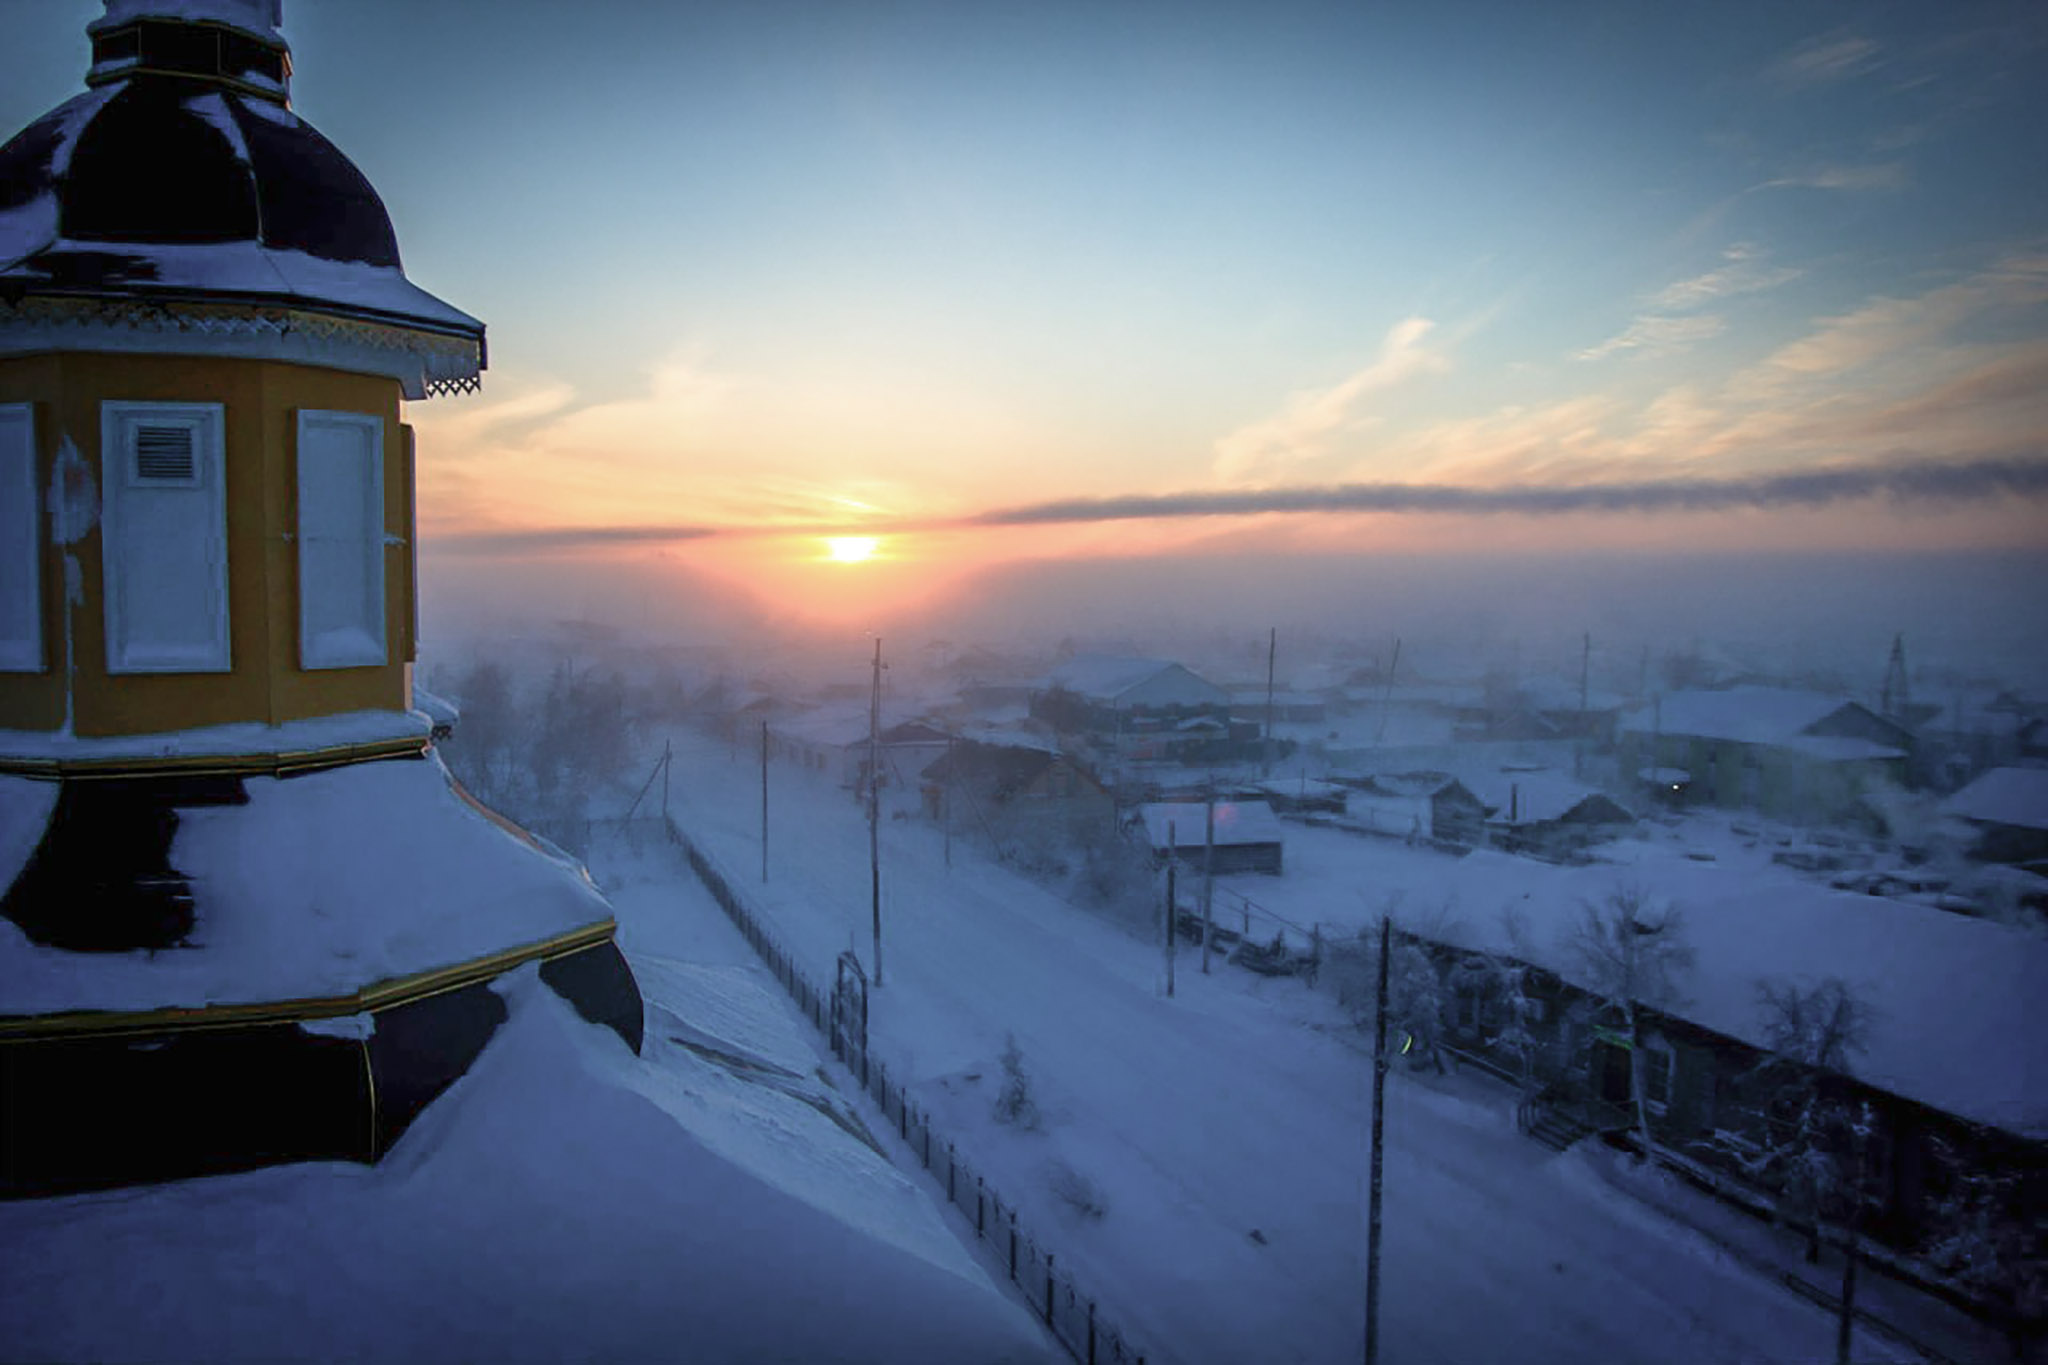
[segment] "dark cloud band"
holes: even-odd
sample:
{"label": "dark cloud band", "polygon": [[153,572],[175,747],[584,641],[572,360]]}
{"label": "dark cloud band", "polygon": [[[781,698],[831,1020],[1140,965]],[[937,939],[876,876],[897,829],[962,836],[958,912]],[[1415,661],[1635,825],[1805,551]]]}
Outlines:
{"label": "dark cloud band", "polygon": [[642,525],[471,533],[432,538],[436,547],[461,553],[492,554],[559,551],[775,535],[877,534],[998,527],[1244,516],[1279,513],[1394,513],[1558,515],[1576,513],[1664,513],[1756,509],[1811,509],[1876,498],[1917,505],[1950,505],[2048,497],[2048,460],[2004,460],[1853,467],[1740,479],[1619,482],[1565,486],[1510,485],[1486,488],[1453,485],[1376,483],[1057,500],[998,509],[949,520],[877,521],[843,525],[736,527]]}
{"label": "dark cloud band", "polygon": [[1504,486],[1491,488],[1422,484],[1364,484],[1061,500],[990,511],[969,519],[972,525],[998,526],[1317,512],[1383,512],[1563,514],[1581,512],[1664,512],[1817,507],[1879,497],[1910,503],[1962,503],[2048,496],[2048,461],[1991,460],[1968,463],[1846,468],[1736,480],[1644,481],[1552,487]]}

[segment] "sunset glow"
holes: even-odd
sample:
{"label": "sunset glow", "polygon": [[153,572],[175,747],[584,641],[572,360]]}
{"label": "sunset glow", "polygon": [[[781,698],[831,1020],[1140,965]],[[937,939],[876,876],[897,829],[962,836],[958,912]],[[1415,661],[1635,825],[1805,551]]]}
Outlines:
{"label": "sunset glow", "polygon": [[[1804,0],[1728,13],[1644,11],[1625,25],[1504,6],[1476,17],[1308,2],[1269,13],[1195,5],[1140,23],[1121,7],[834,6],[798,0],[801,25],[750,11],[655,10],[635,25],[561,24],[541,5],[453,6],[426,31],[398,0],[285,6],[285,35],[304,52],[294,106],[351,154],[393,207],[409,272],[491,327],[483,392],[415,403],[421,554],[705,563],[774,612],[837,612],[953,594],[1004,562],[1515,548],[1537,555],[1606,545],[1678,552],[1817,543],[1921,549],[2048,545],[2048,496],[2025,490],[1712,511],[1627,500],[1561,513],[1537,506],[1555,489],[1800,476],[1855,466],[2042,460],[2048,448],[2048,255],[2039,175],[2048,83],[2029,77],[2048,44],[2040,8],[1997,4],[1844,10]],[[15,19],[0,57],[0,120],[15,126],[73,94],[94,2]],[[1324,495],[1348,484],[1510,490],[1536,512],[1346,507]],[[405,136],[385,91],[437,91],[432,138]],[[1084,511],[1004,525],[990,513],[1070,506]],[[929,555],[923,536],[958,527],[957,553]],[[489,62],[450,62],[480,42]]]}

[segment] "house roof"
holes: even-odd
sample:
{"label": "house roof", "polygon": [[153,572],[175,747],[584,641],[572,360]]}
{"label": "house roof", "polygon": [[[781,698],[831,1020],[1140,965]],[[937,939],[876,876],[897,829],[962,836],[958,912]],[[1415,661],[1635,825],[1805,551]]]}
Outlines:
{"label": "house roof", "polygon": [[1760,744],[1784,744],[1845,709],[1858,705],[1846,699],[1808,691],[1759,687],[1739,687],[1722,691],[1686,691],[1667,694],[1656,703],[1629,713],[1619,724],[1623,732],[1668,734]]}
{"label": "house roof", "polygon": [[[938,782],[953,780],[986,784],[998,799],[1006,799],[1029,786],[1061,759],[1058,752],[1038,747],[999,745],[963,742],[924,767],[921,775],[924,780]],[[1093,780],[1076,768],[1077,773],[1093,785]]]}
{"label": "house roof", "polygon": [[1964,819],[2048,831],[2048,769],[2006,767],[1990,770],[1948,798],[1941,805],[1942,813]]}
{"label": "house roof", "polygon": [[1634,819],[1633,815],[1598,789],[1553,771],[1501,772],[1471,779],[1470,785],[1484,803],[1493,808],[1493,820],[1513,824],[1538,824],[1563,819],[1584,807],[1586,816],[1608,819]]}
{"label": "house roof", "polygon": [[[605,920],[610,907],[574,860],[475,805],[431,752],[425,759],[369,762],[289,778],[249,777],[241,781],[247,802],[177,808],[168,864],[188,879],[199,922],[190,945],[171,952],[70,952],[34,943],[12,923],[0,919],[0,972],[9,1013],[186,1007],[344,995],[370,984],[474,959]],[[58,784],[0,776],[0,871],[11,885],[53,815]]]}
{"label": "house roof", "polygon": [[1046,673],[1043,683],[1047,688],[1055,687],[1092,701],[1113,703],[1170,673],[1183,674],[1208,701],[1221,705],[1229,700],[1227,693],[1174,661],[1080,653]]}
{"label": "house roof", "polygon": [[[1217,802],[1214,807],[1214,843],[1218,847],[1281,844],[1284,826],[1266,802]],[[1147,804],[1139,808],[1149,843],[1155,848],[1167,846],[1169,825],[1177,848],[1202,848],[1207,841],[1207,806],[1198,802],[1165,802]]]}
{"label": "house roof", "polygon": [[1416,771],[1405,773],[1375,774],[1367,778],[1361,790],[1374,795],[1407,798],[1429,798],[1444,794],[1461,796],[1482,807],[1488,804],[1470,788],[1449,773],[1434,771]]}

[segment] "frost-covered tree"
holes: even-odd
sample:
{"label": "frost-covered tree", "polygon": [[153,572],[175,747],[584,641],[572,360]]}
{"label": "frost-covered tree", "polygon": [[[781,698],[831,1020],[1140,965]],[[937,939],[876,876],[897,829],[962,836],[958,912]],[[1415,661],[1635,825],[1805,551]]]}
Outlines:
{"label": "frost-covered tree", "polygon": [[1466,955],[1449,976],[1454,997],[1468,995],[1475,1000],[1488,1046],[1513,1064],[1525,1086],[1531,1084],[1538,1045],[1530,1026],[1538,1007],[1530,992],[1529,952],[1525,923],[1510,910],[1502,913],[1503,940],[1507,945],[1506,951],[1476,951]]}
{"label": "frost-covered tree", "polygon": [[1426,948],[1395,930],[1388,976],[1388,1019],[1393,1035],[1402,1040],[1398,1046],[1417,1064],[1430,1064],[1441,1074],[1445,1069],[1441,1048],[1449,1022],[1452,1000],[1442,967]]}
{"label": "frost-covered tree", "polygon": [[1679,983],[1694,961],[1681,910],[1672,905],[1655,905],[1642,886],[1624,884],[1616,886],[1601,903],[1584,902],[1580,921],[1570,930],[1566,949],[1579,968],[1582,986],[1620,1017],[1629,1052],[1629,1090],[1643,1157],[1656,1150],[1648,1115],[1642,1021],[1643,1009],[1668,1009],[1682,1001]]}
{"label": "frost-covered tree", "polygon": [[1936,1163],[1946,1188],[1934,1206],[1930,1234],[1920,1252],[1924,1261],[1977,1296],[2009,1307],[2016,1354],[2022,1332],[2039,1332],[2048,1315],[2048,1213],[2024,1199],[2021,1175],[2014,1171],[1987,1169],[1981,1161],[1969,1161],[1958,1145],[1938,1139],[1933,1143]]}
{"label": "frost-covered tree", "polygon": [[1756,986],[1766,1054],[1751,1073],[1762,1100],[1758,1128],[1750,1134],[1717,1133],[1712,1145],[1735,1162],[1749,1180],[1772,1193],[1778,1218],[1808,1230],[1808,1261],[1817,1260],[1823,1224],[1853,1225],[1862,1210],[1862,1160],[1868,1148],[1871,1118],[1867,1107],[1852,1102],[1845,1078],[1866,1044],[1872,1009],[1843,981],[1830,977],[1811,984],[1767,979]]}

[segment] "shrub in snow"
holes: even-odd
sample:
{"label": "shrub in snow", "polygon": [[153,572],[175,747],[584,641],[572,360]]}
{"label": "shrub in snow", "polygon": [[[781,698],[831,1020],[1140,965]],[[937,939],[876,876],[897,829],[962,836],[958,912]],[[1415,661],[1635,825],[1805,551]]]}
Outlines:
{"label": "shrub in snow", "polygon": [[1049,1190],[1061,1203],[1080,1217],[1098,1221],[1105,1216],[1108,1207],[1106,1195],[1097,1183],[1065,1162],[1054,1158],[1047,1166]]}
{"label": "shrub in snow", "polygon": [[1041,1126],[1040,1114],[1031,1091],[1029,1076],[1024,1067],[1021,1052],[1013,1035],[1006,1035],[1006,1046],[999,1059],[1003,1072],[1003,1082],[993,1106],[993,1116],[996,1122],[1026,1131],[1038,1131]]}

